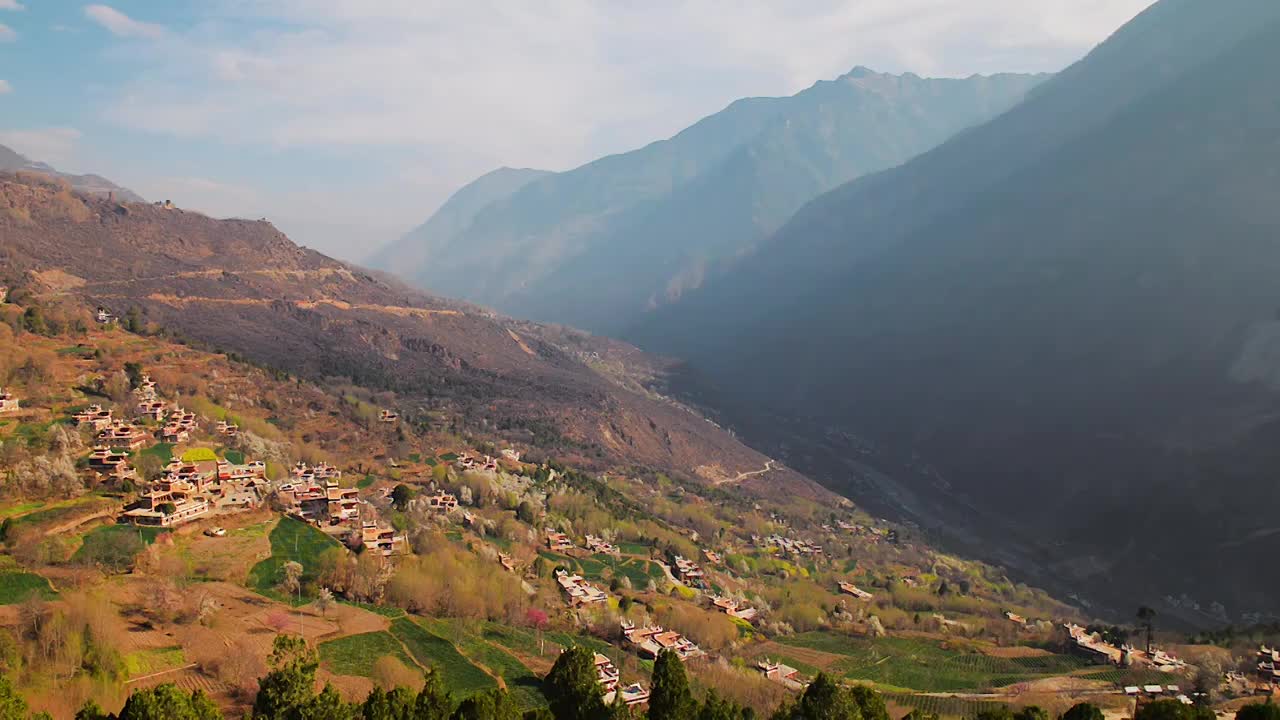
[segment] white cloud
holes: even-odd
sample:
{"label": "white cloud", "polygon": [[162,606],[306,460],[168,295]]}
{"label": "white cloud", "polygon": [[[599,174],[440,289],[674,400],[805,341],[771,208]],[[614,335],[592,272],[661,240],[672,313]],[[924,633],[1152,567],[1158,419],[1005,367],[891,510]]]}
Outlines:
{"label": "white cloud", "polygon": [[12,87],[10,83],[4,79],[0,79],[0,95],[7,94],[12,92]]}
{"label": "white cloud", "polygon": [[156,39],[165,35],[165,29],[161,25],[139,21],[109,6],[96,4],[85,6],[84,11],[87,18],[100,25],[116,36],[123,37],[135,37]]}
{"label": "white cloud", "polygon": [[16,0],[0,0],[0,10],[16,11],[25,9],[24,5]]}
{"label": "white cloud", "polygon": [[0,144],[9,147],[33,161],[45,162],[56,167],[64,167],[71,162],[75,155],[76,145],[82,134],[78,130],[68,127],[48,127],[22,130],[0,130]]}
{"label": "white cloud", "polygon": [[[154,39],[129,49],[146,66],[112,94],[104,115],[123,127],[198,141],[288,149],[397,151],[404,158],[387,173],[403,183],[367,190],[368,200],[405,228],[420,222],[454,188],[499,165],[565,169],[607,153],[621,152],[673,133],[742,96],[790,94],[861,64],[884,71],[954,76],[1005,71],[1053,71],[1079,57],[1152,1],[1148,0],[815,0],[799,4],[766,0],[654,0],[648,3],[602,3],[589,0],[547,0],[540,2],[409,0],[211,0],[191,27],[124,32]],[[105,6],[94,6],[104,27],[133,28],[140,24]],[[316,204],[307,210],[313,217],[338,210]],[[244,168],[243,183],[256,184],[252,168]],[[406,199],[388,199],[388,188]]]}
{"label": "white cloud", "polygon": [[11,42],[17,38],[17,33],[10,27],[0,22],[0,42]]}

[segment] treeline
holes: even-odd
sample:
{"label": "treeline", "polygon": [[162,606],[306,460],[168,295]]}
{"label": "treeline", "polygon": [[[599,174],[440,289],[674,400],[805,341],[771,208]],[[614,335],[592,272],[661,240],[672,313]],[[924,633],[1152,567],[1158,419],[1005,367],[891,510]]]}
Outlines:
{"label": "treeline", "polygon": [[[330,683],[317,693],[315,689],[319,662],[317,652],[300,637],[280,634],[275,640],[267,674],[262,677],[248,720],[641,720],[757,720],[755,711],[708,692],[701,701],[694,696],[682,663],[672,652],[664,651],[654,664],[648,708],[642,714],[625,706],[619,698],[606,705],[597,679],[593,650],[575,646],[562,653],[544,680],[543,691],[549,706],[522,711],[506,690],[494,689],[455,702],[439,675],[430,671],[418,693],[401,687],[389,691],[375,687],[362,703],[347,703]],[[777,709],[768,720],[891,720],[883,696],[866,686],[844,686],[822,673],[800,695]],[[76,713],[75,720],[221,720],[224,716],[213,701],[200,690],[187,694],[170,683],[133,693],[118,714],[108,714],[91,700]],[[1212,708],[1161,699],[1140,705],[1133,720],[1215,720]],[[48,720],[47,713],[30,714],[26,702],[16,694],[6,678],[0,677],[0,720]],[[974,720],[1054,720],[1048,712],[1034,705],[1014,710],[1004,705],[979,711]],[[1236,720],[1280,720],[1280,707],[1269,702],[1246,705],[1236,713]],[[1100,707],[1081,702],[1060,715],[1057,720],[1105,720]],[[938,716],[913,709],[903,720],[937,720]]]}

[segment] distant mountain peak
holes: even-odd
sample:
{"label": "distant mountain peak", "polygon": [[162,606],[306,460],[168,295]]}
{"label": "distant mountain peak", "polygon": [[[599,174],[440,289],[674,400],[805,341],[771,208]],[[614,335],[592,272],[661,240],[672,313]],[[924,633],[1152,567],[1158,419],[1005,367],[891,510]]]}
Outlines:
{"label": "distant mountain peak", "polygon": [[841,77],[844,78],[853,78],[874,77],[884,75],[884,74],[862,65],[858,65]]}
{"label": "distant mountain peak", "polygon": [[146,202],[143,198],[127,188],[117,185],[99,175],[76,175],[60,171],[44,162],[32,160],[10,148],[0,145],[0,172],[34,172],[52,176],[64,180],[75,190],[84,194],[105,196],[111,195],[118,200],[133,202]]}

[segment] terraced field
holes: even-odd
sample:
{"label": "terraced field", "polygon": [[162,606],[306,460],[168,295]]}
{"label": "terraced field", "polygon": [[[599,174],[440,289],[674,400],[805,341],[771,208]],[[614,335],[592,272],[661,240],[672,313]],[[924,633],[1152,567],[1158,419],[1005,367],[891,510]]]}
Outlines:
{"label": "terraced field", "polygon": [[37,574],[27,572],[6,570],[0,572],[0,605],[16,604],[27,600],[32,594],[36,594],[45,599],[51,599],[57,596],[47,579]]}
{"label": "terraced field", "polygon": [[557,566],[565,567],[589,580],[600,581],[607,577],[628,577],[634,589],[643,590],[651,580],[658,581],[666,575],[660,566],[649,560],[641,558],[618,557],[602,554],[597,554],[584,558],[571,557],[543,550],[539,553],[545,560]]}
{"label": "terraced field", "polygon": [[446,686],[450,688],[459,699],[480,691],[496,687],[496,680],[471,662],[449,641],[431,632],[418,623],[406,617],[393,619],[391,626],[391,634],[402,643],[422,666],[435,668],[441,675]]}
{"label": "terraced field", "polygon": [[387,631],[379,631],[352,635],[319,644],[320,659],[324,667],[335,674],[365,677],[373,677],[376,661],[384,656],[392,656],[399,660],[407,667],[416,667],[414,660],[408,656],[400,642]]}
{"label": "terraced field", "polygon": [[312,526],[291,517],[283,517],[269,535],[272,555],[255,565],[249,572],[248,587],[266,596],[296,604],[298,599],[281,597],[276,588],[282,578],[282,568],[288,561],[298,561],[303,567],[302,581],[306,584],[314,579],[321,554],[333,548],[342,548],[337,541]]}
{"label": "terraced field", "polygon": [[905,693],[892,693],[886,695],[886,702],[906,708],[918,709],[925,713],[935,714],[940,717],[961,718],[975,718],[979,712],[985,709],[992,709],[1000,704],[993,701],[987,701],[970,698],[951,697],[931,695],[920,695]]}
{"label": "terraced field", "polygon": [[[868,681],[885,687],[930,692],[955,692],[988,689],[1041,678],[1070,674],[1087,666],[1083,660],[1067,655],[1042,655],[1026,657],[996,657],[980,653],[950,649],[935,641],[898,637],[873,639],[853,638],[825,633],[807,633],[778,641],[786,648],[780,654],[853,680]],[[804,650],[822,654],[806,658]]]}
{"label": "terraced field", "polygon": [[123,570],[132,566],[134,556],[146,546],[154,543],[158,537],[169,531],[158,528],[127,525],[107,525],[98,527],[84,534],[81,545],[72,556],[72,562],[84,565],[94,565],[116,570]]}

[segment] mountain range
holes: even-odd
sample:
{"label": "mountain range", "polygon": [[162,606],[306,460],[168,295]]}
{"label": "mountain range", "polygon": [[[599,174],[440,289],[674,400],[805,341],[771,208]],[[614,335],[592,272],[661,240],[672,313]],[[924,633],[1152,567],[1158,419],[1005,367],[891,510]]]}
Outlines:
{"label": "mountain range", "polygon": [[111,195],[123,201],[134,202],[145,202],[142,198],[132,191],[95,174],[76,175],[59,171],[44,162],[33,161],[6,146],[0,145],[0,172],[30,172],[59,178],[69,183],[72,188],[79,192],[94,195]]}
{"label": "mountain range", "polygon": [[74,193],[63,182],[34,174],[0,175],[0,285],[36,284],[47,294],[66,294],[121,317],[136,314],[139,323],[211,349],[322,382],[348,382],[399,396],[409,418],[439,431],[464,433],[470,428],[537,445],[588,468],[647,467],[690,481],[730,485],[770,496],[803,495],[829,497],[826,490],[756,452],[682,405],[645,389],[648,377],[664,372],[665,364],[623,343],[574,331],[506,318],[469,304],[433,297],[295,244],[266,221],[218,220],[190,211]]}
{"label": "mountain range", "polygon": [[860,67],[835,80],[820,82],[792,97],[744,98],[668,139],[628,153],[606,157],[564,173],[499,170],[462,189],[426,223],[379,253],[369,262],[441,294],[463,298],[528,318],[559,322],[599,332],[619,332],[647,310],[675,301],[731,259],[751,250],[808,200],[854,177],[897,165],[967,127],[1013,106],[1046,76],[1012,74],[960,79],[929,79],[910,74],[891,76]]}
{"label": "mountain range", "polygon": [[877,495],[886,506],[1002,558],[1055,588],[1111,600],[1188,596],[1204,612],[1216,602],[1230,611],[1277,611],[1280,577],[1258,570],[1280,554],[1280,488],[1274,480],[1280,389],[1278,232],[1280,81],[1268,69],[1280,62],[1280,5],[1263,0],[1208,4],[1192,0],[1161,0],[1080,61],[1043,84],[1012,110],[896,168],[850,182],[806,205],[756,252],[673,307],[659,309],[630,330],[629,339],[687,360],[685,387],[751,439],[826,483],[862,500]]}

